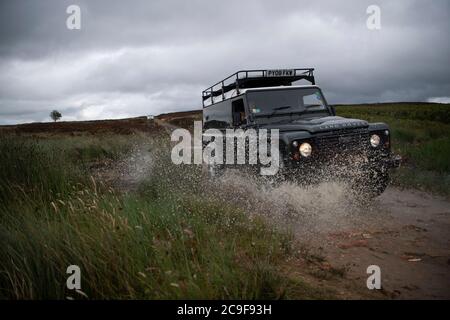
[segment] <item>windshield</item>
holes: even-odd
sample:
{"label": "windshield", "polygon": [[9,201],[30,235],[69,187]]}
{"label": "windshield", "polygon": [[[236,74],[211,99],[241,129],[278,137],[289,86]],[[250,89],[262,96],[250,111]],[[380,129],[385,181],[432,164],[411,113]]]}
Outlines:
{"label": "windshield", "polygon": [[287,88],[283,89],[248,92],[247,95],[249,110],[256,117],[268,117],[280,115],[292,114],[294,113],[299,114],[303,113],[328,112],[324,99],[319,89],[315,88]]}

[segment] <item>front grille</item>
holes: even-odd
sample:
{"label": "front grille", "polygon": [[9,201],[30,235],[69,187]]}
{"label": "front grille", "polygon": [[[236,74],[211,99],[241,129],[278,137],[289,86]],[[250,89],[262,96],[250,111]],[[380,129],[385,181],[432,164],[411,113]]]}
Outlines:
{"label": "front grille", "polygon": [[347,130],[334,131],[331,133],[327,133],[317,136],[312,140],[319,153],[326,153],[330,151],[336,152],[337,151],[363,151],[367,149],[369,142],[369,133],[367,129],[363,129],[351,130],[347,129]]}

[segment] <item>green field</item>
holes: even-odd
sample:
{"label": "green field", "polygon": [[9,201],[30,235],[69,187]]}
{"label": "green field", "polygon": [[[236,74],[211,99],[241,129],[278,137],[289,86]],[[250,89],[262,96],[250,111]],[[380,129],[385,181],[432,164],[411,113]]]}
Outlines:
{"label": "green field", "polygon": [[395,104],[336,106],[337,115],[362,119],[372,122],[385,122],[391,127],[391,144],[394,152],[401,155],[404,161],[401,168],[394,173],[392,182],[396,185],[409,188],[416,188],[449,196],[450,192],[450,105],[446,104],[416,103],[395,103]]}
{"label": "green field", "polygon": [[[39,136],[6,134],[0,136],[0,288],[0,299],[82,299],[87,298],[162,299],[193,298],[204,299],[276,299],[335,298],[336,293],[352,289],[317,286],[315,277],[330,279],[344,276],[344,271],[322,266],[323,260],[302,249],[291,233],[276,229],[260,217],[253,215],[213,194],[205,196],[199,168],[174,166],[168,157],[170,149],[165,140],[142,133],[129,135],[113,134],[96,134],[74,135],[60,134]],[[415,187],[446,195],[450,195],[450,137],[449,106],[433,104],[393,104],[384,105],[337,106],[338,115],[385,122],[391,126],[393,150],[405,158],[403,166],[393,177],[393,184],[410,188]],[[120,177],[120,172],[114,165],[130,158],[137,149],[142,149],[154,155],[151,167],[142,173],[142,178],[131,189],[112,183],[97,172],[100,167],[107,176]],[[80,292],[66,290],[66,267],[74,264],[80,266],[82,273],[82,288]]]}

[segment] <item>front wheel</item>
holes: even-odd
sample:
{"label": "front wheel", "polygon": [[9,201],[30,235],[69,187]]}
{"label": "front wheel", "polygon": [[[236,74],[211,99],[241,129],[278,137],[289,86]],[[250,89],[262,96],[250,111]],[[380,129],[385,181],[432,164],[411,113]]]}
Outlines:
{"label": "front wheel", "polygon": [[354,188],[356,191],[361,192],[364,196],[376,197],[382,194],[385,190],[389,184],[390,179],[389,174],[387,170],[374,170],[369,171],[362,179],[356,179],[359,180],[355,183]]}

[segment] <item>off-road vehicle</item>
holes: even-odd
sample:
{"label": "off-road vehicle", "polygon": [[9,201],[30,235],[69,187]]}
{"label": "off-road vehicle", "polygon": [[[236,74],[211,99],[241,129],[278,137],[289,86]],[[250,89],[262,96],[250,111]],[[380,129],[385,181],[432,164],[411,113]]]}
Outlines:
{"label": "off-road vehicle", "polygon": [[[344,118],[336,115],[335,108],[328,104],[320,88],[315,85],[314,68],[303,68],[301,69],[249,70],[239,71],[203,91],[202,95],[203,105],[203,131],[213,128],[224,131],[228,129],[279,129],[280,169],[279,174],[301,183],[311,183],[332,177],[349,178],[354,185],[374,194],[381,194],[389,183],[389,169],[399,166],[400,158],[391,154],[390,131],[386,123],[369,123],[365,120]],[[213,173],[223,169],[223,166],[211,165],[209,169]],[[302,80],[309,81],[309,85],[293,85],[293,83]]]}

